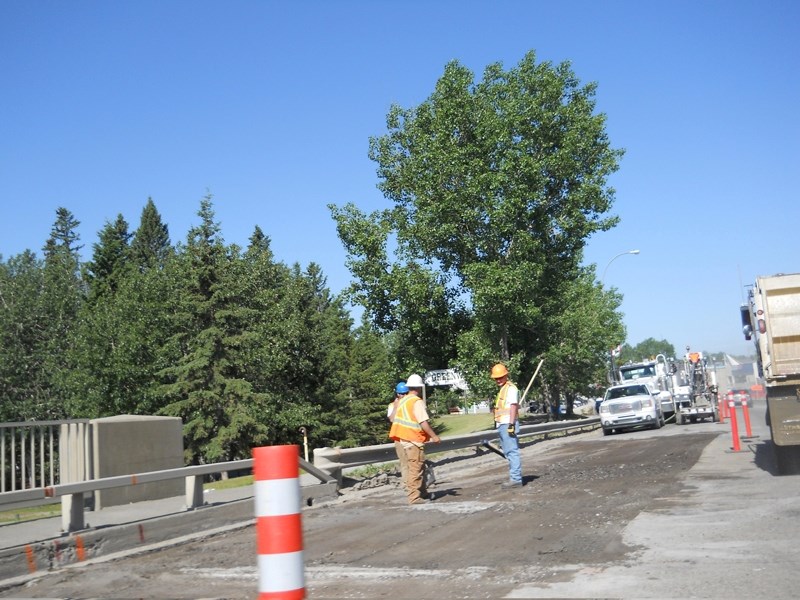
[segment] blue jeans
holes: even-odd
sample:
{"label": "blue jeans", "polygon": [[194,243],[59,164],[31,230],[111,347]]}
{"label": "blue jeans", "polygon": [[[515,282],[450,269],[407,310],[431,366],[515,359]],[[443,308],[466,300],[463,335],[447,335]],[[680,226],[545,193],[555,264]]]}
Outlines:
{"label": "blue jeans", "polygon": [[[515,482],[522,481],[521,463],[519,449],[518,438],[508,436],[508,424],[498,424],[498,432],[502,449],[509,463],[509,474],[510,480]],[[519,432],[519,421],[515,425],[516,432]]]}

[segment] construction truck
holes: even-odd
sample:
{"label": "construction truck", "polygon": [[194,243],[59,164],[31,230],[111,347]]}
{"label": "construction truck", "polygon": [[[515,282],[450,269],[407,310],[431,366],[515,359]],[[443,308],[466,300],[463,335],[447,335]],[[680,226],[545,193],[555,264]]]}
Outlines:
{"label": "construction truck", "polygon": [[691,352],[688,346],[681,372],[676,374],[682,376],[682,385],[676,386],[680,393],[675,396],[675,423],[681,425],[708,419],[715,423],[719,419],[718,404],[718,390],[714,372],[708,369],[707,360],[702,352]]}
{"label": "construction truck", "polygon": [[764,380],[767,408],[767,424],[770,429],[778,474],[794,473],[800,471],[800,273],[769,276],[758,276],[749,294],[749,301],[740,307],[744,335],[747,340],[754,340],[760,377]]}
{"label": "construction truck", "polygon": [[673,369],[668,363],[666,357],[662,354],[658,354],[654,360],[646,360],[639,362],[620,365],[618,369],[621,383],[642,383],[647,384],[654,396],[659,400],[665,419],[668,420],[675,414],[674,393],[671,376]]}

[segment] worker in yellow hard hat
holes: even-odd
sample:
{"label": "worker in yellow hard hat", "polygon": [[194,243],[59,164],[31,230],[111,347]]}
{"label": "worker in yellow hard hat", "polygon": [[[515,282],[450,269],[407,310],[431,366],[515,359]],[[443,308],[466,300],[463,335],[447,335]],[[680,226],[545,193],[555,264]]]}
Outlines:
{"label": "worker in yellow hard hat", "polygon": [[493,365],[491,372],[491,377],[499,387],[499,390],[494,403],[494,413],[495,425],[498,431],[502,450],[505,455],[509,465],[509,480],[500,485],[504,489],[522,487],[523,483],[518,441],[517,434],[519,430],[518,413],[519,392],[517,387],[509,380],[507,367],[501,363]]}

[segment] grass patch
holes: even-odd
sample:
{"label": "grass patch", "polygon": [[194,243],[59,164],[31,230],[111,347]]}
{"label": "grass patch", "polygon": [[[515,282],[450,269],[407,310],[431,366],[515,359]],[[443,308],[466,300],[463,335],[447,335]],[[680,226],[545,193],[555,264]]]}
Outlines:
{"label": "grass patch", "polygon": [[478,414],[450,415],[444,415],[437,417],[433,420],[434,429],[441,435],[448,436],[452,436],[483,431],[494,429],[494,421],[491,413],[476,413]]}
{"label": "grass patch", "polygon": [[229,489],[247,486],[253,484],[254,479],[252,475],[219,480],[203,484],[204,489],[214,489],[216,490]]}
{"label": "grass patch", "polygon": [[61,512],[61,502],[39,506],[22,508],[0,512],[0,524],[7,524],[30,521],[45,518],[60,516]]}
{"label": "grass patch", "polygon": [[397,463],[383,463],[381,464],[375,464],[365,465],[358,467],[350,468],[345,470],[345,476],[356,479],[366,479],[382,473],[394,473],[397,469]]}

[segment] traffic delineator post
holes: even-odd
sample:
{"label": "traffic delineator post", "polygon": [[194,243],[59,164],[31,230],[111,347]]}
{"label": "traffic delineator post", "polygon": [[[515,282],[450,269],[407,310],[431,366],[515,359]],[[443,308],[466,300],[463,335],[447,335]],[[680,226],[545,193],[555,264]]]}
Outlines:
{"label": "traffic delineator post", "polygon": [[302,499],[299,477],[299,446],[295,445],[257,447],[253,449],[254,495],[255,502],[259,584],[258,600],[300,600],[305,598],[305,586],[301,515]]}
{"label": "traffic delineator post", "polygon": [[724,424],[727,417],[727,411],[726,406],[727,402],[724,400],[718,401],[718,405],[719,423]]}
{"label": "traffic delineator post", "polygon": [[746,433],[746,438],[753,438],[752,433],[747,400],[743,399],[742,402],[742,409],[744,418]]}
{"label": "traffic delineator post", "polygon": [[728,406],[730,410],[731,426],[733,445],[733,451],[738,453],[741,449],[738,431],[737,417],[736,416],[735,405],[733,401],[729,401]]}

